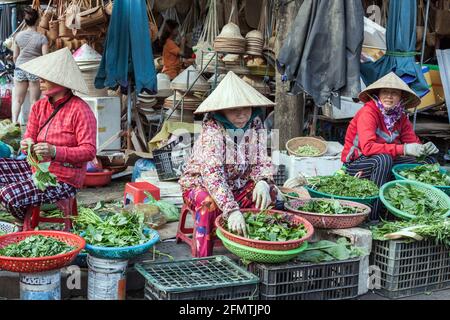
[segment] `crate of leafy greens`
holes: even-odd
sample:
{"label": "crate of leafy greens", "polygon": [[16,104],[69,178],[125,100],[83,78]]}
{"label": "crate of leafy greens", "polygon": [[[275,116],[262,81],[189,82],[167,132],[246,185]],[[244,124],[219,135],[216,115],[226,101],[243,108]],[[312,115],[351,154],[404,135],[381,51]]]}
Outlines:
{"label": "crate of leafy greens", "polygon": [[363,249],[352,246],[346,238],[341,238],[336,241],[323,240],[310,244],[308,248],[301,253],[295,261],[276,265],[253,263],[248,265],[248,270],[260,277],[260,296],[262,300],[338,300],[351,299],[358,296],[361,257],[368,254]]}
{"label": "crate of leafy greens", "polygon": [[400,164],[394,166],[392,170],[394,175],[397,180],[412,180],[432,185],[437,188],[443,191],[448,195],[450,195],[450,172],[449,172],[443,168],[441,168],[439,164],[429,164],[425,165],[417,164]]}
{"label": "crate of leafy greens", "polygon": [[348,175],[340,170],[331,176],[326,176],[312,177],[307,179],[307,184],[305,187],[313,198],[330,198],[342,200],[352,201],[364,204],[371,205],[380,197],[378,196],[379,188],[372,181],[354,176]]}
{"label": "crate of leafy greens", "polygon": [[392,214],[402,219],[413,219],[423,215],[434,216],[444,216],[448,217],[450,214],[450,197],[448,196],[442,191],[430,185],[410,180],[397,180],[386,183],[380,190],[380,198],[382,202]]}

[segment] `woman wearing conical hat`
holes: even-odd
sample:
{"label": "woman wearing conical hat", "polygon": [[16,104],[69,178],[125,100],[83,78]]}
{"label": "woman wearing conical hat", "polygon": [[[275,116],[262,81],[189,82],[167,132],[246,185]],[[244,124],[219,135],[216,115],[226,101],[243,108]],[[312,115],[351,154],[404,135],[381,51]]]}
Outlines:
{"label": "woman wearing conical hat", "polygon": [[77,190],[81,188],[84,180],[87,162],[93,159],[96,155],[96,119],[89,106],[80,98],[73,94],[72,90],[87,93],[88,89],[80,71],[69,50],[66,48],[41,57],[21,65],[21,69],[40,78],[40,84],[44,97],[33,105],[30,113],[26,132],[20,145],[25,151],[30,143],[33,151],[44,162],[50,162],[49,171],[57,177],[58,186],[47,186],[44,191],[37,187],[32,177],[32,170],[26,160],[0,159],[0,202],[19,222],[23,220],[27,210],[31,206],[36,206],[46,203],[52,203],[75,196]]}
{"label": "woman wearing conical hat", "polygon": [[[425,157],[424,162],[431,163],[436,161],[430,156],[439,152],[436,146],[432,143],[422,144],[413,129],[412,125],[405,112],[406,109],[414,108],[420,104],[420,98],[397,76],[392,72],[379,80],[360,93],[359,99],[366,103],[357,113],[350,123],[346,133],[344,149],[342,155],[342,160],[345,165],[347,173],[353,175],[362,171],[362,177],[372,180],[380,187],[390,180],[392,167],[397,164],[407,164],[418,163],[417,157]],[[379,202],[374,207],[370,219],[374,221],[379,220]]]}
{"label": "woman wearing conical hat", "polygon": [[276,200],[276,190],[273,183],[273,174],[272,163],[266,152],[267,148],[267,139],[259,116],[262,111],[258,108],[275,105],[267,98],[230,71],[214,91],[199,107],[195,113],[206,113],[201,132],[194,145],[191,157],[179,182],[183,191],[184,202],[195,214],[194,236],[193,241],[196,248],[196,255],[200,257],[211,256],[213,249],[214,221],[218,215],[222,213],[228,224],[228,228],[235,232],[246,235],[246,225],[241,209],[256,207],[260,209],[265,209]]}

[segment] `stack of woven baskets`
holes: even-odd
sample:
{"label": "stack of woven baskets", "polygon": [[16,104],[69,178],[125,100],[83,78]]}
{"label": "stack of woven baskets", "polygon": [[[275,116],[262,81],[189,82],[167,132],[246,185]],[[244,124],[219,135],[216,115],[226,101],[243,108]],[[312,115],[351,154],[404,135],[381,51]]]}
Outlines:
{"label": "stack of woven baskets", "polygon": [[218,52],[223,52],[241,54],[245,53],[246,40],[242,37],[239,26],[233,23],[229,23],[224,26],[221,32],[214,42],[214,50]]}
{"label": "stack of woven baskets", "polygon": [[254,30],[247,33],[247,34],[245,38],[246,40],[246,53],[250,55],[259,56],[263,55],[262,54],[264,44],[264,40],[263,35],[259,30]]}

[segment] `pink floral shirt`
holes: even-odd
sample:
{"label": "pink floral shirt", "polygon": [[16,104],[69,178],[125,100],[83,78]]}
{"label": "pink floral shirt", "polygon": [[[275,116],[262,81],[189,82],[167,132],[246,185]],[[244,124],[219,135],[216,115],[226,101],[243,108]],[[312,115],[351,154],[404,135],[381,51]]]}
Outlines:
{"label": "pink floral shirt", "polygon": [[194,145],[192,154],[179,181],[183,192],[197,188],[205,188],[225,215],[240,208],[234,198],[233,192],[240,190],[252,179],[255,183],[265,179],[269,184],[273,184],[273,168],[271,160],[267,153],[267,135],[259,118],[255,118],[249,130],[247,130],[239,143],[233,137],[224,127],[215,120],[209,117],[203,124],[201,133]]}

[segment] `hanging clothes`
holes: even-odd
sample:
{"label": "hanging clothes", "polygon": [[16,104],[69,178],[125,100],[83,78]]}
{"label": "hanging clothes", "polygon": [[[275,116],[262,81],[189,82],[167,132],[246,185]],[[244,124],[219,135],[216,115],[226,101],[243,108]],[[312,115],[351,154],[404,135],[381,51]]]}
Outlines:
{"label": "hanging clothes", "polygon": [[149,22],[146,10],[146,0],[114,0],[113,13],[111,17],[102,60],[95,81],[95,88],[100,89],[107,87],[116,88],[119,84],[122,88],[128,86],[129,78],[131,76],[139,93],[145,90],[149,93],[153,94],[157,92],[157,81],[151,44],[149,28],[148,29]]}
{"label": "hanging clothes", "polygon": [[11,20],[12,19],[11,15],[12,13],[11,6],[9,5],[0,5],[0,12],[1,10],[0,17],[0,43],[2,43],[13,33]]}

